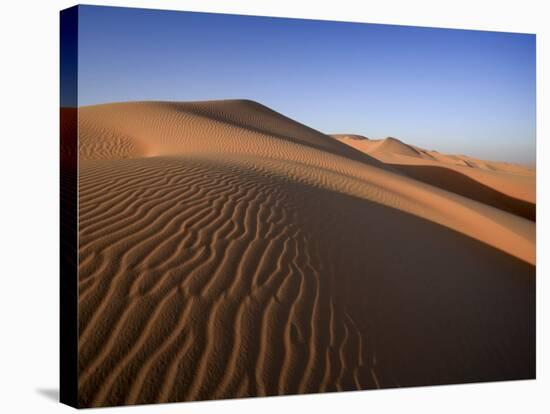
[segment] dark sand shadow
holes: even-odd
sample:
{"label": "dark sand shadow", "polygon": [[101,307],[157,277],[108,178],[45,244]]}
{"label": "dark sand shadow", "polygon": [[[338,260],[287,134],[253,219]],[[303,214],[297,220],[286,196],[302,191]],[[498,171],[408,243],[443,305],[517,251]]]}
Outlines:
{"label": "dark sand shadow", "polygon": [[506,195],[480,183],[460,173],[450,169],[442,167],[430,166],[420,166],[397,164],[392,165],[397,170],[412,178],[443,189],[469,198],[536,222],[536,205]]}

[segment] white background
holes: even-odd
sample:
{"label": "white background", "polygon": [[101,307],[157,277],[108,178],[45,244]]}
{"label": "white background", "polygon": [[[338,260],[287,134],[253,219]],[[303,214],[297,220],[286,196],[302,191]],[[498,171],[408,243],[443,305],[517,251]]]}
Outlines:
{"label": "white background", "polygon": [[[58,218],[58,62],[59,10],[74,5],[69,0],[3,1],[0,25],[0,130],[0,321],[0,413],[33,413],[68,412],[72,409],[58,403],[58,257],[59,253]],[[548,231],[548,147],[542,138],[548,130],[548,96],[550,47],[549,12],[544,9],[544,1],[468,0],[447,1],[409,0],[376,2],[339,0],[330,2],[289,0],[173,1],[102,1],[101,4],[323,19],[459,28],[528,32],[537,34],[537,171],[538,179],[537,354],[537,381],[527,381],[299,396],[102,409],[101,413],[119,412],[160,413],[202,413],[216,411],[247,413],[277,413],[310,411],[333,412],[414,412],[431,413],[496,412],[500,413],[547,412],[550,398],[550,370],[543,351],[549,335],[543,329],[544,318],[549,312],[544,299],[550,298],[546,281],[549,267]]]}

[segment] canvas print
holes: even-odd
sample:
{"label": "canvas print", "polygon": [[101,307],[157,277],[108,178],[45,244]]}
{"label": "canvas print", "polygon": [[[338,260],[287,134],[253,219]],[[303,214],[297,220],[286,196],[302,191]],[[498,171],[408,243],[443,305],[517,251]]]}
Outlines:
{"label": "canvas print", "polygon": [[535,132],[535,34],[526,34],[111,7],[79,6],[61,11],[61,400],[78,408],[378,389],[535,378],[536,195]]}

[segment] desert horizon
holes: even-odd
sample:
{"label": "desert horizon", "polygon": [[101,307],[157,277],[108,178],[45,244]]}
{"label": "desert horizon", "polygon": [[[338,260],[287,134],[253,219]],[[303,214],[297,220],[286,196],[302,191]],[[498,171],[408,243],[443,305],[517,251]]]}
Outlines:
{"label": "desert horizon", "polygon": [[[407,138],[406,136],[395,136],[387,134],[380,136],[368,136],[360,133],[360,131],[347,132],[339,131],[323,131],[315,126],[311,125],[307,127],[317,130],[323,134],[337,139],[350,140],[365,140],[371,142],[379,142],[385,140],[396,140],[407,146],[418,149],[423,152],[440,154],[444,156],[468,158],[480,162],[486,162],[509,166],[517,171],[522,169],[536,172],[536,160],[529,162],[524,162],[496,157],[478,157],[462,153],[452,153],[436,149],[437,145],[428,145],[429,149],[423,148]],[[76,106],[61,106],[60,111],[75,111],[90,107],[97,107],[105,105],[117,105],[137,103],[149,103],[153,104],[162,102],[185,103],[203,103],[214,102],[237,101],[250,101],[255,102],[267,107],[270,107],[251,98],[244,98],[225,98],[221,99],[213,98],[194,100],[188,100],[184,101],[178,100],[169,101],[154,99],[126,100],[87,104]],[[281,111],[271,108],[271,110],[282,113]],[[519,169],[514,168],[514,166],[519,167]]]}
{"label": "desert horizon", "polygon": [[[309,127],[317,130],[325,135],[338,139],[359,140],[364,140],[372,142],[379,142],[385,140],[396,140],[407,146],[419,149],[420,151],[440,154],[446,156],[467,158],[481,162],[485,162],[494,163],[502,165],[509,165],[513,170],[515,166],[521,169],[530,170],[536,172],[536,162],[521,162],[497,158],[487,159],[482,159],[462,153],[458,154],[453,154],[440,151],[434,148],[428,150],[417,145],[405,137],[399,137],[390,135],[386,135],[374,137],[361,134],[357,131],[344,133],[341,131],[336,131],[328,132],[319,130],[313,126]],[[213,102],[236,101],[250,101],[260,103],[251,98],[228,98],[226,99],[208,99],[188,101],[166,101],[151,99],[146,99],[135,101],[118,101],[98,103],[75,106],[61,106],[60,111],[75,111],[89,107],[95,107],[105,105],[115,105],[137,103],[157,103],[161,102],[186,103],[202,103]],[[276,112],[280,112],[274,109],[271,109]],[[268,107],[268,105],[260,104]]]}
{"label": "desert horizon", "polygon": [[249,99],[199,102],[131,102],[86,106],[70,110],[78,125],[79,251],[79,396],[82,407],[367,389],[535,378],[535,170],[516,165],[428,151],[393,138],[374,140],[351,134],[326,135]]}

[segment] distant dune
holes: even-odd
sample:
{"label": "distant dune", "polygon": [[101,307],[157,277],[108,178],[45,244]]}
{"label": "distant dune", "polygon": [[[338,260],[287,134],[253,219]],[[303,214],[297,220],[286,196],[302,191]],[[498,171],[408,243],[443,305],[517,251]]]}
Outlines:
{"label": "distant dune", "polygon": [[535,197],[536,183],[535,170],[524,166],[509,163],[485,161],[462,155],[449,155],[441,154],[435,151],[429,151],[406,144],[392,137],[379,140],[370,140],[365,137],[341,134],[332,136],[342,142],[391,166],[396,170],[410,177],[498,208],[529,219],[535,221]]}
{"label": "distant dune", "polygon": [[426,151],[392,138],[376,141],[353,135],[328,136],[249,100],[186,103],[138,102],[81,107],[78,112],[80,154],[79,173],[79,380],[81,405],[88,406],[192,400],[531,378],[535,375],[535,172],[521,167]]}

